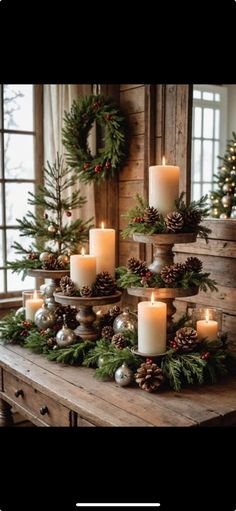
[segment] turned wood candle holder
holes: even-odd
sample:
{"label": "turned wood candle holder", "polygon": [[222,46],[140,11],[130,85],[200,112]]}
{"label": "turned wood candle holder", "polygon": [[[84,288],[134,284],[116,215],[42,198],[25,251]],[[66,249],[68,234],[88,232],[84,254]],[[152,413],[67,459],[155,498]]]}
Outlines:
{"label": "turned wood candle holder", "polygon": [[[154,248],[153,255],[153,262],[147,267],[154,273],[160,273],[164,266],[174,264],[174,257],[173,248],[174,244],[187,243],[191,243],[196,241],[197,233],[191,233],[155,234],[151,235],[139,234],[133,234],[133,239],[139,243],[152,244]],[[167,328],[171,327],[176,309],[173,303],[175,298],[189,296],[193,296],[198,294],[199,289],[198,287],[184,288],[155,288],[133,287],[127,289],[128,294],[145,299],[150,300],[153,292],[154,294],[154,299],[167,303]]]}
{"label": "turned wood candle holder", "polygon": [[67,296],[62,293],[54,293],[55,301],[65,306],[69,306],[68,305],[76,307],[78,311],[76,318],[79,323],[79,325],[74,331],[77,337],[81,338],[84,340],[96,341],[99,337],[99,333],[93,324],[96,319],[96,314],[93,310],[93,306],[97,306],[111,304],[115,303],[119,301],[122,293],[116,290],[116,293],[109,296],[89,297]]}
{"label": "turned wood candle holder", "polygon": [[48,308],[55,309],[56,305],[54,297],[54,294],[59,287],[60,289],[60,281],[62,277],[70,275],[70,270],[54,270],[34,269],[27,270],[27,275],[33,277],[40,278],[49,279],[49,283],[45,284],[45,288],[43,292],[44,302],[48,307]]}

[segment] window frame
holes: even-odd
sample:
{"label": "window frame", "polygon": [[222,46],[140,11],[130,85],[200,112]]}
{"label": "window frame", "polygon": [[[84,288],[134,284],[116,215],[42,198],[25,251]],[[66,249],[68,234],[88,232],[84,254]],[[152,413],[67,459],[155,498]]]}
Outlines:
{"label": "window frame", "polygon": [[[0,184],[15,182],[24,183],[34,183],[35,187],[43,182],[43,84],[33,84],[33,105],[34,127],[33,131],[29,131],[10,129],[4,129],[3,121],[4,117],[3,86],[6,84],[0,84],[0,104],[2,119],[2,123],[0,127],[0,139],[1,155],[2,175],[0,178]],[[35,173],[34,179],[5,179],[4,172],[4,133],[34,135],[34,151]],[[5,185],[2,188],[2,224],[0,227],[0,232],[3,237],[4,242],[3,251],[3,266],[1,266],[1,271],[3,268],[4,274],[4,289],[6,289],[7,282],[6,281],[7,276],[6,269],[4,269],[4,265],[7,255],[7,247],[6,238],[7,228],[12,227],[6,224],[6,208]],[[22,296],[22,291],[4,291],[5,292],[0,292],[0,301],[12,298],[17,298]],[[42,281],[39,281],[35,283],[37,285]]]}

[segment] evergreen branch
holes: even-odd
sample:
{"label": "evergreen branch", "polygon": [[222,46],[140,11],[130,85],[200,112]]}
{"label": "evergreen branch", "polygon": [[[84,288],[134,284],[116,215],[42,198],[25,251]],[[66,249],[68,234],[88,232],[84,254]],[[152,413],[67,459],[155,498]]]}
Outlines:
{"label": "evergreen branch", "polygon": [[95,376],[101,379],[105,379],[109,377],[113,377],[117,369],[124,363],[128,364],[134,371],[138,368],[140,364],[140,359],[135,355],[131,352],[129,348],[125,348],[122,350],[116,348],[111,345],[111,347],[108,353],[104,355],[104,362],[102,366],[95,371]]}
{"label": "evergreen branch", "polygon": [[24,314],[20,315],[21,316],[16,317],[14,311],[4,317],[0,322],[0,338],[2,343],[7,343],[18,344],[23,345],[27,336],[36,328],[35,324],[29,321],[26,322],[24,319]]}
{"label": "evergreen branch", "polygon": [[47,356],[48,360],[66,364],[75,365],[81,365],[83,359],[86,355],[87,351],[90,349],[93,344],[91,341],[84,341],[68,346],[67,348],[55,349],[48,351]]}

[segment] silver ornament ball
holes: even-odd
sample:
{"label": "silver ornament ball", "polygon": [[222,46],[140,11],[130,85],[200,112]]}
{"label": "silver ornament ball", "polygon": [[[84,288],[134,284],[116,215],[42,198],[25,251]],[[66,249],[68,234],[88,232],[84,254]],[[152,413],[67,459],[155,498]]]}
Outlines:
{"label": "silver ornament ball", "polygon": [[116,317],[113,324],[113,329],[115,333],[121,332],[129,330],[129,331],[136,332],[137,330],[138,321],[137,316],[135,313],[130,312],[129,308],[126,308],[123,312]]}
{"label": "silver ornament ball", "polygon": [[233,206],[231,212],[230,218],[232,219],[236,219],[236,206]]}
{"label": "silver ornament ball", "polygon": [[125,386],[129,385],[132,382],[133,378],[133,371],[128,367],[126,363],[124,363],[116,370],[115,375],[115,380],[118,385],[122,387]]}
{"label": "silver ornament ball", "polygon": [[48,260],[49,253],[47,252],[42,252],[39,257],[39,260],[42,262],[44,262]]}
{"label": "silver ornament ball", "polygon": [[36,312],[34,319],[34,321],[36,325],[39,329],[45,329],[50,327],[53,326],[56,320],[55,314],[54,314],[53,310],[49,309],[45,304]]}
{"label": "silver ornament ball", "polygon": [[76,342],[76,335],[73,330],[69,329],[67,326],[63,325],[62,329],[57,332],[56,339],[57,345],[61,348],[66,347]]}
{"label": "silver ornament ball", "polygon": [[44,289],[44,295],[48,298],[52,298],[53,296],[54,291],[55,293],[56,288],[56,284],[54,283],[49,283],[51,284],[46,285]]}
{"label": "silver ornament ball", "polygon": [[23,316],[25,319],[25,307],[20,307],[15,313],[15,317],[18,318],[19,316]]}
{"label": "silver ornament ball", "polygon": [[227,219],[228,217],[226,213],[221,213],[219,218],[222,219]]}
{"label": "silver ornament ball", "polygon": [[232,190],[232,185],[231,183],[227,183],[223,185],[223,191],[226,193],[230,193]]}
{"label": "silver ornament ball", "polygon": [[229,208],[231,206],[232,202],[232,196],[230,195],[225,195],[227,196],[223,196],[222,199],[222,203],[225,208]]}

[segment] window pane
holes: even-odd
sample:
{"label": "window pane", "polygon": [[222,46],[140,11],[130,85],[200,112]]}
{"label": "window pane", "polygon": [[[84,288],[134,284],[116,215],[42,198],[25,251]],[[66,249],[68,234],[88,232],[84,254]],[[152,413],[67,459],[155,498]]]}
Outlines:
{"label": "window pane", "polygon": [[33,131],[33,85],[18,85],[14,84],[10,85],[4,85],[4,94],[3,98],[4,102],[4,129],[11,129],[25,131]]}
{"label": "window pane", "polygon": [[8,179],[34,179],[34,141],[33,136],[29,135],[6,134],[4,135],[5,157],[5,177]]}
{"label": "window pane", "polygon": [[34,192],[34,185],[29,183],[6,183],[6,221],[7,225],[16,225],[16,218],[22,219],[22,218],[29,210],[34,211],[34,206],[29,206],[27,202],[28,198],[28,191]]}
{"label": "window pane", "polygon": [[4,291],[4,274],[3,270],[0,270],[0,293],[3,293]]}
{"label": "window pane", "polygon": [[201,99],[201,91],[197,90],[194,90],[193,93],[193,98],[196,99]]}
{"label": "window pane", "polygon": [[24,248],[28,249],[28,247],[32,244],[33,240],[32,238],[29,238],[25,236],[20,236],[20,231],[17,229],[8,229],[6,230],[7,240],[7,257],[9,261],[11,261],[17,259],[21,259],[23,256],[23,254],[16,254],[15,250],[12,247],[13,242],[17,242],[21,244]]}
{"label": "window pane", "polygon": [[21,276],[8,270],[7,273],[7,281],[8,291],[14,291],[31,289],[35,289],[35,278],[33,277],[26,277],[24,281],[21,280]]}
{"label": "window pane", "polygon": [[197,183],[193,184],[193,200],[199,200],[201,196],[201,191],[200,184],[195,184]]}
{"label": "window pane", "polygon": [[214,135],[214,138],[219,139],[220,137],[220,111],[221,110],[217,109],[215,111],[215,120],[214,133],[215,131]]}
{"label": "window pane", "polygon": [[203,185],[202,189],[203,195],[208,195],[209,193],[212,189],[212,184],[210,183],[203,183]]}
{"label": "window pane", "polygon": [[219,102],[220,100],[220,94],[216,93],[215,96],[215,101]]}
{"label": "window pane", "polygon": [[0,266],[3,266],[3,231],[4,230],[0,229]]}
{"label": "window pane", "polygon": [[0,184],[0,225],[2,225],[2,204],[3,206],[2,199],[2,184]]}
{"label": "window pane", "polygon": [[212,179],[212,155],[213,145],[212,141],[205,141],[207,140],[203,141],[203,180],[206,181],[211,181]]}
{"label": "window pane", "polygon": [[193,180],[196,181],[200,181],[201,175],[201,141],[199,140],[194,140],[194,165]]}
{"label": "window pane", "polygon": [[205,100],[212,101],[213,99],[213,93],[209,92],[203,92],[203,99]]}
{"label": "window pane", "polygon": [[196,137],[201,137],[201,131],[202,113],[202,108],[198,107],[195,107],[194,110],[194,132],[193,136]]}
{"label": "window pane", "polygon": [[212,138],[213,136],[213,109],[208,108],[204,108],[204,121],[203,134],[204,138]]}
{"label": "window pane", "polygon": [[219,154],[219,143],[217,140],[214,144],[214,152],[215,156],[214,161],[214,173],[217,173],[218,172],[219,160],[217,157]]}

